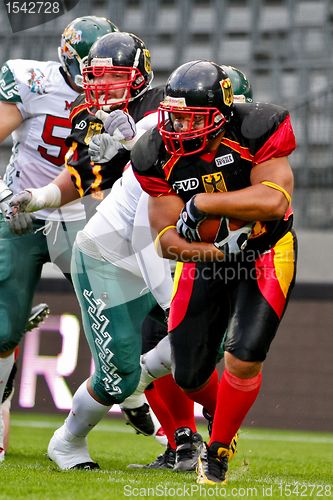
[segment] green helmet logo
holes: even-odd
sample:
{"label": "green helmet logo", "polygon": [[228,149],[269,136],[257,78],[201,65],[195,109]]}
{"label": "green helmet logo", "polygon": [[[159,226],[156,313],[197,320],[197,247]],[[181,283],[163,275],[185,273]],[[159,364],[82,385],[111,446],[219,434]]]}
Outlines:
{"label": "green helmet logo", "polygon": [[230,66],[226,66],[222,65],[222,67],[229,77],[231,81],[233,89],[234,95],[234,102],[237,103],[243,102],[252,103],[253,101],[253,97],[252,88],[250,83],[246,75],[242,71],[237,68]]}
{"label": "green helmet logo", "polygon": [[82,87],[82,70],[90,49],[94,42],[106,34],[120,30],[109,20],[103,17],[89,16],[74,19],[65,29],[61,37],[61,44],[58,50],[59,58],[62,65],[67,74],[70,78],[77,86]]}

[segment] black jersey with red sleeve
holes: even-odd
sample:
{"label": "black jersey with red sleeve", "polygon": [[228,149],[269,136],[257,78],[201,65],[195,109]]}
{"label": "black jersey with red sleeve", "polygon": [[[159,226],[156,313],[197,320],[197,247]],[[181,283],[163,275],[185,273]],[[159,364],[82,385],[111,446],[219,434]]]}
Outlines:
{"label": "black jersey with red sleeve", "polygon": [[[81,197],[89,195],[97,201],[101,201],[105,196],[116,180],[121,177],[124,167],[128,162],[130,158],[130,153],[124,149],[119,150],[118,154],[108,162],[102,163],[95,163],[91,161],[88,150],[89,144],[93,136],[104,132],[103,123],[95,117],[95,109],[90,109],[86,102],[83,94],[81,94],[72,105],[70,117],[72,126],[71,133],[66,139],[66,143],[69,148],[66,157],[66,166],[70,173],[73,182]],[[131,102],[126,110],[133,118],[136,123],[145,116],[157,110],[159,104],[163,97],[163,91],[162,87],[157,87],[152,89],[148,89],[141,97]]]}
{"label": "black jersey with red sleeve", "polygon": [[[244,104],[235,105],[233,118],[225,133],[217,150],[213,153],[205,153],[181,157],[174,157],[167,153],[157,128],[152,129],[144,134],[132,150],[131,157],[134,172],[144,191],[152,196],[179,195],[185,203],[195,194],[205,192],[209,193],[218,192],[235,191],[251,185],[250,178],[251,168],[272,158],[288,156],[296,147],[295,137],[292,128],[288,111],[276,105],[262,103]],[[292,210],[289,208],[283,219],[271,221],[258,221],[255,225],[248,247],[264,250],[270,247],[292,227]]]}

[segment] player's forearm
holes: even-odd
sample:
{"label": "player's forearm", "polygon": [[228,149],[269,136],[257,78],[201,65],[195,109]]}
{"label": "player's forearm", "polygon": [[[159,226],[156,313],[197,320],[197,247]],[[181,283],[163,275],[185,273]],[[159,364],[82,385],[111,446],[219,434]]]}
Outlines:
{"label": "player's forearm", "polygon": [[62,206],[79,198],[80,197],[78,192],[71,179],[70,172],[65,167],[61,172],[52,182],[52,184],[56,185],[59,189],[61,193],[61,206]]}
{"label": "player's forearm", "polygon": [[164,258],[185,262],[208,262],[222,260],[224,256],[222,252],[216,248],[213,244],[202,242],[188,242],[183,238],[180,237],[175,228],[171,228],[168,230],[155,240],[155,246],[157,250]]}
{"label": "player's forearm", "polygon": [[257,184],[240,190],[221,193],[201,193],[195,196],[195,206],[203,212],[208,214],[223,215],[230,218],[235,218],[248,221],[259,220],[270,220],[281,219],[284,215],[288,207],[288,202],[283,193],[261,184]]}

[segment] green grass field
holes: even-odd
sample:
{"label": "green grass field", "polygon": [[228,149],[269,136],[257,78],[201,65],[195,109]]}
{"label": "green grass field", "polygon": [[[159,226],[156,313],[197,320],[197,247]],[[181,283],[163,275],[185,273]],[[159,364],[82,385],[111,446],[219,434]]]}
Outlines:
{"label": "green grass field", "polygon": [[[227,486],[221,488],[196,485],[194,473],[183,474],[166,471],[128,470],[127,463],[148,463],[164,449],[152,438],[139,436],[120,419],[106,420],[92,432],[89,439],[91,456],[99,462],[103,470],[98,472],[73,471],[61,472],[45,456],[47,444],[55,428],[63,423],[63,417],[20,413],[12,415],[11,446],[4,463],[0,465],[0,499],[14,499],[55,500],[86,500],[134,498],[251,498],[333,498],[333,434],[251,429],[242,429],[238,453],[231,464]],[[207,439],[206,428],[199,425],[199,429]]]}

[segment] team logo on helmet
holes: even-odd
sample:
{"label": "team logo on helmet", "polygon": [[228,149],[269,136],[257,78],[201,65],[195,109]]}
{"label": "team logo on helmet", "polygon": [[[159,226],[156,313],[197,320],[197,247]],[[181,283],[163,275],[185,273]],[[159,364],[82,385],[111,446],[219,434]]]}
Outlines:
{"label": "team logo on helmet", "polygon": [[76,30],[72,27],[71,26],[66,28],[63,34],[64,41],[69,43],[73,45],[77,44],[77,43],[81,42],[82,36],[82,31],[80,30]]}
{"label": "team logo on helmet", "polygon": [[202,179],[205,191],[208,193],[216,192],[217,191],[222,192],[226,192],[227,190],[226,186],[222,172],[217,172],[215,173],[209,174],[202,176]]}
{"label": "team logo on helmet", "polygon": [[165,106],[170,106],[178,108],[183,108],[187,107],[185,98],[183,97],[179,97],[165,96],[165,97],[162,103]]}
{"label": "team logo on helmet", "polygon": [[232,105],[234,99],[233,98],[233,91],[231,82],[232,81],[228,78],[219,82],[222,90],[223,96],[223,100],[225,105],[230,106]]}
{"label": "team logo on helmet", "polygon": [[151,58],[150,51],[147,49],[143,49],[144,61],[144,66],[147,73],[151,73],[152,70],[151,65]]}

